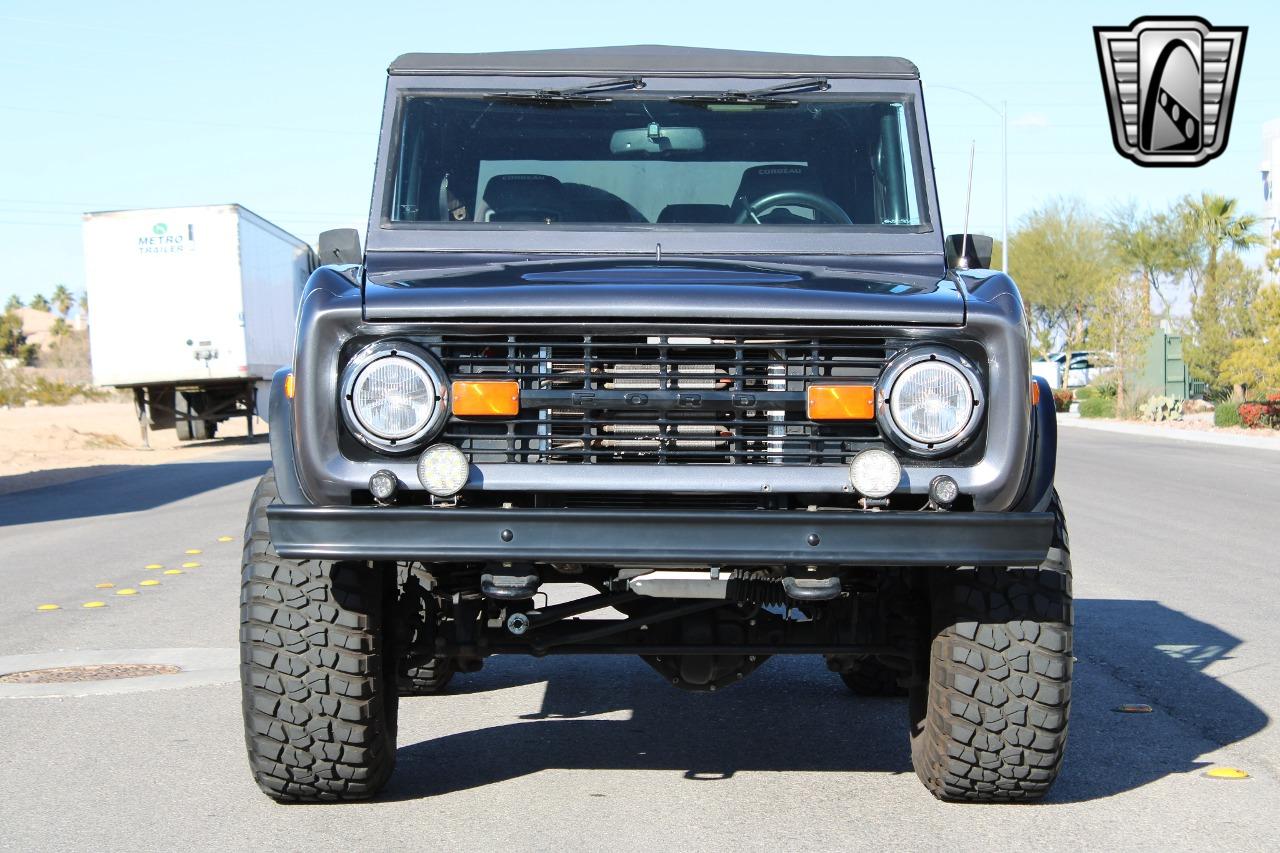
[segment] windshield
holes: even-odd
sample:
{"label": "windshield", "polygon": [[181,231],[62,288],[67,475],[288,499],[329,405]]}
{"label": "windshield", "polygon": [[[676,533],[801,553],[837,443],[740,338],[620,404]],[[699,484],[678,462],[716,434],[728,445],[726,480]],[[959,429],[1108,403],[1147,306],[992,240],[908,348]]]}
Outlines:
{"label": "windshield", "polygon": [[537,225],[653,225],[704,228],[737,224],[832,229],[920,230],[928,224],[920,200],[918,155],[909,97],[825,96],[734,102],[705,98],[625,96],[592,100],[514,94],[466,97],[410,95],[403,103],[393,194],[387,216],[394,223],[447,223],[460,228],[500,227],[504,222]]}

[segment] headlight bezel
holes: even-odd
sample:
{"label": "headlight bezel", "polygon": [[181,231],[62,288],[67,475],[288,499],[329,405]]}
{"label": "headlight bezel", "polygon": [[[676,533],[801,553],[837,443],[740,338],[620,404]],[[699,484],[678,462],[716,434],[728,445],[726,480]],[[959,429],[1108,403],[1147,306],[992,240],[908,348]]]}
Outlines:
{"label": "headlight bezel", "polygon": [[[349,361],[342,372],[341,405],[344,422],[350,433],[364,445],[384,453],[397,454],[413,452],[439,433],[448,417],[450,385],[443,367],[436,358],[424,349],[411,343],[398,340],[381,340],[363,347]],[[414,363],[419,368],[434,391],[435,406],[423,424],[410,434],[402,437],[391,438],[377,434],[362,420],[355,410],[353,394],[357,381],[364,372],[380,360],[394,357]]]}
{"label": "headlight bezel", "polygon": [[[951,347],[929,345],[910,348],[893,358],[884,369],[876,384],[876,418],[882,432],[896,445],[913,455],[926,458],[935,458],[955,452],[968,443],[980,431],[986,403],[982,381],[975,366],[966,356]],[[957,371],[968,385],[972,401],[968,420],[955,436],[940,442],[926,442],[912,435],[894,418],[891,405],[895,387],[905,372],[912,367],[930,361],[937,361]]]}

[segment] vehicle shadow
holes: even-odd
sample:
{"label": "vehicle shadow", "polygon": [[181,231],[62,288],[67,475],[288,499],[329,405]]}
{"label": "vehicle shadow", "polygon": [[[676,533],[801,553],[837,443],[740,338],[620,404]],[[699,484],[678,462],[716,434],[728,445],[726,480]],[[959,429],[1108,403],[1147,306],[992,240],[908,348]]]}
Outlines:
{"label": "vehicle shadow", "polygon": [[[776,657],[740,685],[715,693],[687,693],[671,687],[637,658],[599,657],[544,659],[494,658],[482,672],[457,678],[450,692],[463,694],[516,687],[546,680],[542,708],[503,724],[400,746],[397,772],[384,796],[392,800],[425,797],[485,786],[547,769],[638,769],[675,771],[691,782],[726,779],[741,771],[911,773],[905,700],[857,699],[814,657]],[[1151,601],[1083,600],[1077,602],[1077,665],[1073,696],[1072,731],[1063,773],[1048,802],[1069,803],[1108,797],[1202,765],[1198,756],[1216,747],[1238,741],[1266,727],[1266,713],[1204,670],[1210,663],[1228,658],[1240,641],[1222,630]],[[1113,709],[1123,702],[1147,702],[1157,710],[1147,715],[1117,714]],[[450,702],[446,696],[402,700],[407,703]]]}
{"label": "vehicle shadow", "polygon": [[260,476],[270,464],[266,459],[175,463],[119,467],[111,466],[107,472],[35,488],[0,494],[0,527],[147,510],[231,484]]}

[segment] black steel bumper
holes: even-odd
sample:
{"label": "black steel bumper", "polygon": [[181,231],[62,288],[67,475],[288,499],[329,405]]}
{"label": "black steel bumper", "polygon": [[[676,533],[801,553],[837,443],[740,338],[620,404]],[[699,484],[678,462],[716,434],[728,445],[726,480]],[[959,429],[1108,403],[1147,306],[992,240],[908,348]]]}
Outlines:
{"label": "black steel bumper", "polygon": [[436,561],[517,561],[718,565],[807,564],[887,566],[984,565],[1034,565],[1044,559],[1051,544],[1054,521],[1052,513],[1001,513],[608,510],[325,507],[275,505],[267,510],[271,534],[277,552],[287,558]]}

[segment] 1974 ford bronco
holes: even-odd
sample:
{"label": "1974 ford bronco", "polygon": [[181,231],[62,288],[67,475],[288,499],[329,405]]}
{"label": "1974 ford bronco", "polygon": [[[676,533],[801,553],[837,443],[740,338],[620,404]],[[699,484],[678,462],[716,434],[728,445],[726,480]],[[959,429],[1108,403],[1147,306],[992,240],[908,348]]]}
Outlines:
{"label": "1974 ford bronco", "polygon": [[[669,685],[702,692],[727,688],[776,655],[819,655],[856,695],[905,694],[912,762],[925,787],[945,800],[1030,801],[1047,793],[1063,761],[1072,668],[1070,567],[1063,513],[1053,486],[1057,435],[1049,388],[1031,377],[1023,302],[1011,278],[989,270],[990,239],[943,237],[918,70],[904,59],[812,56],[658,47],[404,56],[390,66],[365,247],[352,229],[326,232],[299,310],[294,365],[275,376],[269,410],[272,465],[254,495],[245,538],[241,620],[243,706],[250,765],[260,788],[279,801],[369,798],[386,785],[395,761],[398,695],[435,692],[491,655],[638,654]],[[568,584],[594,587],[585,598],[561,594]]]}

